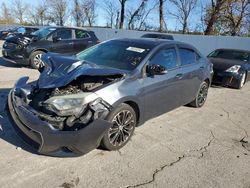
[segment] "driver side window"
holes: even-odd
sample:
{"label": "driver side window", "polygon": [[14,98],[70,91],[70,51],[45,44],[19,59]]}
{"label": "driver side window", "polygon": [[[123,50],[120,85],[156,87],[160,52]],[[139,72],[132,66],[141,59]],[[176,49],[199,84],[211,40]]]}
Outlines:
{"label": "driver side window", "polygon": [[165,67],[168,71],[169,70],[176,68],[177,64],[177,56],[175,48],[169,48],[167,49],[163,49],[156,53],[150,61],[149,64],[161,65]]}
{"label": "driver side window", "polygon": [[62,29],[64,30],[60,30],[53,34],[53,37],[57,37],[61,39],[62,40],[72,39],[72,31],[69,29]]}

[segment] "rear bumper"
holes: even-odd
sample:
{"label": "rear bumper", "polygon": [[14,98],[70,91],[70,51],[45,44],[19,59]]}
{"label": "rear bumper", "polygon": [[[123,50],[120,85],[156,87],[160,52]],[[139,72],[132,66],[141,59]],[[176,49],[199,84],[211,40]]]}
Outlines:
{"label": "rear bumper", "polygon": [[[15,95],[15,90],[11,90],[8,97],[8,101],[9,115],[15,129],[18,134],[23,140],[34,148],[38,153],[46,155],[55,156],[76,156],[84,154],[96,148],[99,144],[105,132],[110,128],[111,124],[105,120],[97,119],[84,128],[77,131],[61,131],[57,130],[47,122],[40,119],[37,112],[23,101],[22,99]],[[69,150],[73,151],[75,152],[69,152]],[[68,149],[68,152],[65,150]]]}
{"label": "rear bumper", "polygon": [[241,78],[241,74],[239,73],[222,72],[215,71],[213,77],[212,83],[215,84],[219,84],[223,86],[236,87],[237,87],[239,83]]}

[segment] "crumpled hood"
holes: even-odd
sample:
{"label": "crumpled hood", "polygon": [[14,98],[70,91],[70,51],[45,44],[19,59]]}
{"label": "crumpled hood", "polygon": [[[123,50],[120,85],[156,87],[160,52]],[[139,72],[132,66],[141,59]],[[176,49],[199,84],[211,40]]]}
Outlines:
{"label": "crumpled hood", "polygon": [[53,88],[66,86],[67,84],[81,76],[114,76],[116,75],[122,77],[129,73],[124,70],[117,69],[113,68],[100,66],[90,63],[83,61],[78,60],[75,56],[69,56],[60,54],[50,53],[46,53],[43,57],[42,59],[45,65],[41,73],[37,83],[39,88]]}
{"label": "crumpled hood", "polygon": [[219,70],[225,70],[235,65],[241,65],[245,63],[246,62],[241,61],[233,60],[218,58],[209,58],[210,62],[214,64],[213,65],[214,69]]}
{"label": "crumpled hood", "polygon": [[33,40],[33,36],[29,35],[15,34],[14,36],[8,37],[6,38],[6,42],[14,43],[19,45],[26,46],[32,42]]}

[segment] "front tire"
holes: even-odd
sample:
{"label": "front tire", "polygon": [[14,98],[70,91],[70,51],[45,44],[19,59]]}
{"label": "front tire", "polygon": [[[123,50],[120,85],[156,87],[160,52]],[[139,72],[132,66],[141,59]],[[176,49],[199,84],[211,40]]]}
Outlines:
{"label": "front tire", "polygon": [[135,111],[132,107],[124,103],[120,105],[108,115],[107,120],[111,122],[112,122],[112,124],[109,130],[107,131],[102,139],[101,143],[101,147],[108,150],[118,150],[124,146],[125,146],[132,136],[133,135],[137,120]]}
{"label": "front tire", "polygon": [[201,85],[199,89],[198,93],[196,97],[189,105],[193,107],[198,108],[202,107],[205,103],[207,98],[208,93],[209,85],[208,83],[204,81]]}
{"label": "front tire", "polygon": [[32,54],[30,56],[30,64],[33,69],[39,69],[39,68],[43,63],[41,59],[42,55],[46,53],[42,51],[34,51],[36,52],[32,52]]}
{"label": "front tire", "polygon": [[236,87],[236,89],[241,89],[244,85],[246,81],[246,72],[244,72],[241,77]]}

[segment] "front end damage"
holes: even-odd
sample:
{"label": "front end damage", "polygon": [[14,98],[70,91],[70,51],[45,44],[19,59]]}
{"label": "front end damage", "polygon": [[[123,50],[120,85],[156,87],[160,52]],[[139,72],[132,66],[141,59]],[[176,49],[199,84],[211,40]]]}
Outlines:
{"label": "front end damage", "polygon": [[28,77],[24,77],[19,80],[9,94],[8,101],[9,115],[14,127],[24,140],[34,147],[41,154],[56,156],[75,155],[81,155],[86,153],[97,147],[106,131],[110,128],[111,124],[105,120],[108,114],[112,110],[112,106],[105,101],[93,91],[95,91],[122,78],[122,75],[91,76],[83,75],[67,82],[66,86],[54,87],[39,87],[39,81],[27,84]]}

